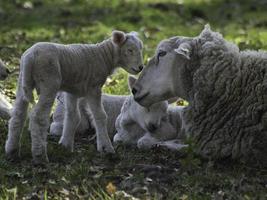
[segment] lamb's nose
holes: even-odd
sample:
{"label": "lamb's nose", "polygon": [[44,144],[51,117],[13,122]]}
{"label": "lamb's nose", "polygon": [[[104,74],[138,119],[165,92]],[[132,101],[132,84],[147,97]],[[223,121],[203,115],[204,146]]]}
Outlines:
{"label": "lamb's nose", "polygon": [[134,96],[137,92],[137,90],[134,86],[132,89],[132,93]]}
{"label": "lamb's nose", "polygon": [[140,71],[142,71],[144,67],[145,66],[141,65],[138,67]]}

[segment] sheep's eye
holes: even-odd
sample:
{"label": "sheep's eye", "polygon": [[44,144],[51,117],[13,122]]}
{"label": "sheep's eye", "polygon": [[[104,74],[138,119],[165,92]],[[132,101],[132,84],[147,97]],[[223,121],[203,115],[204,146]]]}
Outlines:
{"label": "sheep's eye", "polygon": [[133,53],[133,50],[132,49],[128,49],[129,54],[130,53]]}
{"label": "sheep's eye", "polygon": [[168,53],[165,51],[161,51],[158,53],[158,57],[162,57],[166,55]]}

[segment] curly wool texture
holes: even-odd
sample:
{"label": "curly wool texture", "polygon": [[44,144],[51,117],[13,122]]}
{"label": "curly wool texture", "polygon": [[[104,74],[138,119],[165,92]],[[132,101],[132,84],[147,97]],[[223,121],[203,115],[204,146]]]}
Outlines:
{"label": "curly wool texture", "polygon": [[207,30],[202,32],[198,40],[196,50],[191,58],[193,62],[200,59],[197,66],[190,66],[191,69],[196,69],[193,75],[193,86],[190,92],[191,99],[189,107],[184,110],[183,117],[187,133],[191,135],[196,142],[197,146],[197,151],[203,156],[207,158],[219,159],[229,157],[251,163],[267,165],[267,128],[266,123],[267,117],[266,113],[267,109],[267,70],[267,53],[259,51],[240,51],[236,45],[226,42],[220,34]]}

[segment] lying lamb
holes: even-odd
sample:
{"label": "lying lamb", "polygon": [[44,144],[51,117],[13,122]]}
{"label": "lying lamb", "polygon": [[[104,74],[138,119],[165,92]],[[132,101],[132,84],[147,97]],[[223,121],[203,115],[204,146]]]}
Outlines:
{"label": "lying lamb", "polygon": [[[117,132],[113,140],[116,143],[121,142],[127,144],[132,144],[136,145],[140,148],[146,149],[156,145],[165,146],[169,148],[177,150],[187,146],[182,144],[177,143],[177,139],[182,136],[179,134],[181,127],[181,122],[180,113],[183,107],[177,106],[168,106],[168,101],[163,101],[156,103],[152,105],[148,108],[141,106],[135,101],[132,95],[127,97],[124,103],[120,114],[117,118],[116,123],[116,128]],[[131,90],[136,80],[134,77],[130,77],[129,82],[129,86]]]}
{"label": "lying lamb", "polygon": [[[0,94],[0,117],[7,120],[8,119],[10,118],[11,114],[12,105],[5,99],[4,95]],[[0,59],[0,80],[5,80],[10,73],[8,69],[2,61]]]}
{"label": "lying lamb", "polygon": [[39,99],[31,114],[29,128],[31,132],[33,164],[41,164],[48,161],[47,154],[47,130],[49,126],[49,116],[53,103],[58,91],[66,91],[66,98],[63,134],[60,140],[60,144],[72,151],[74,134],[80,117],[77,104],[79,98],[84,97],[86,98],[93,116],[96,129],[97,141],[97,148],[101,153],[102,151],[114,153],[114,149],[108,136],[106,115],[101,102],[101,89],[107,78],[115,69],[120,66],[128,72],[134,74],[138,73],[143,69],[142,48],[142,41],[133,33],[126,34],[120,31],[114,31],[111,38],[97,44],[76,44],[66,45],[51,43],[37,43],[30,48],[22,55],[21,62],[17,93],[13,113],[9,125],[9,132],[5,147],[7,158],[13,159],[16,158],[19,152],[20,135],[25,121],[29,102],[34,102],[33,93],[33,89],[36,89]]}
{"label": "lying lamb", "polygon": [[207,25],[199,36],[194,38],[180,37],[174,37],[163,41],[158,45],[155,56],[150,60],[148,65],[141,74],[133,89],[134,97],[142,106],[149,106],[157,102],[173,97],[181,97],[189,102],[189,106],[184,109],[182,113],[183,128],[187,134],[191,136],[196,145],[196,151],[208,159],[218,159],[229,158],[241,160],[250,163],[267,166],[267,72],[267,53],[263,51],[239,51],[237,46],[229,42],[225,41],[221,34],[211,31]]}

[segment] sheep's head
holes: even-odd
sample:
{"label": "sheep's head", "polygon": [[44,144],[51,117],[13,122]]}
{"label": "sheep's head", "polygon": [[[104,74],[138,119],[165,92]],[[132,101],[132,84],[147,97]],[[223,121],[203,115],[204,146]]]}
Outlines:
{"label": "sheep's head", "polygon": [[6,79],[8,75],[10,72],[9,71],[1,60],[0,61],[0,80],[2,80]]}
{"label": "sheep's head", "polygon": [[[128,111],[134,121],[141,127],[145,130],[152,133],[158,129],[160,126],[161,128],[162,121],[165,121],[167,117],[167,109],[168,105],[167,101],[164,101],[158,102],[154,104],[149,107],[144,107],[138,104],[136,101],[132,100],[129,105]],[[136,80],[134,77],[130,76],[128,80],[130,89],[132,89],[133,86]]]}
{"label": "sheep's head", "polygon": [[136,32],[125,33],[120,31],[113,31],[112,34],[112,39],[113,43],[119,47],[119,65],[127,71],[128,73],[133,74],[138,74],[143,68],[143,57],[142,53],[143,45],[142,41],[139,39]]}
{"label": "sheep's head", "polygon": [[133,88],[132,92],[134,95],[135,100],[144,106],[149,106],[157,102],[169,99],[173,97],[180,97],[188,100],[188,88],[191,84],[190,83],[192,77],[190,77],[189,67],[188,67],[191,63],[191,57],[194,47],[194,38],[176,37],[161,41],[156,50],[155,55],[151,59],[148,64],[142,72],[139,78]]}

